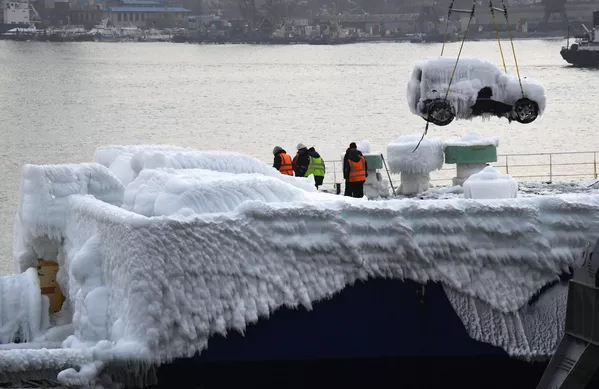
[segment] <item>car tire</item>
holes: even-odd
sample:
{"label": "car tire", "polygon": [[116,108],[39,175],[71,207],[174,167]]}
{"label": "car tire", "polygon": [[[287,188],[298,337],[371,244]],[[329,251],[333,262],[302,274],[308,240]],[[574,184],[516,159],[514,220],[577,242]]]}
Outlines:
{"label": "car tire", "polygon": [[538,104],[534,101],[527,98],[521,98],[514,103],[512,111],[512,115],[517,122],[524,124],[528,124],[534,121],[538,117],[539,113],[539,108]]}
{"label": "car tire", "polygon": [[427,104],[427,114],[425,120],[434,124],[438,126],[445,126],[449,124],[454,120],[455,116],[455,112],[451,104],[447,100],[438,98],[431,101]]}

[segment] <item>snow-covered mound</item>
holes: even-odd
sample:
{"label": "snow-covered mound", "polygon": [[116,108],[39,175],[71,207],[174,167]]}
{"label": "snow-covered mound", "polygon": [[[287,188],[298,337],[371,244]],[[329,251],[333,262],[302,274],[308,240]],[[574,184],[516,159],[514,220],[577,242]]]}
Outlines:
{"label": "snow-covered mound", "polygon": [[492,146],[499,147],[499,138],[494,136],[488,137],[484,137],[478,133],[473,131],[470,131],[460,138],[456,137],[450,138],[445,141],[444,142],[445,147],[452,146],[466,147],[469,146]]}
{"label": "snow-covered mound", "polygon": [[[475,104],[478,93],[483,87],[490,87],[492,91],[492,99],[511,105],[523,96],[517,75],[507,74],[492,63],[475,58],[462,57],[459,61],[447,98],[456,111],[456,117],[462,119],[471,119],[471,107]],[[415,66],[407,88],[407,96],[408,104],[412,113],[420,116],[423,109],[425,100],[437,98],[444,98],[456,63],[456,58],[446,57],[434,57],[421,60]],[[544,111],[546,104],[545,90],[543,86],[529,77],[522,77],[522,88],[526,97],[536,102],[539,107],[540,115]]]}
{"label": "snow-covered mound", "polygon": [[174,215],[186,215],[229,212],[233,211],[245,201],[258,201],[266,203],[295,202],[302,202],[311,201],[316,198],[326,198],[330,196],[306,192],[276,178],[255,173],[251,174],[240,174],[224,173],[200,169],[162,169],[158,170],[143,170],[135,180],[127,186],[124,198],[123,208],[147,216]]}
{"label": "snow-covered mound", "polygon": [[503,175],[496,169],[490,166],[488,166],[481,171],[470,176],[463,184],[465,198],[482,199],[504,199],[517,197],[518,187],[518,183],[509,175]]}
{"label": "snow-covered mound", "polygon": [[[65,174],[53,174],[53,166],[26,166],[23,172],[15,230],[15,259],[22,272],[40,257],[59,263],[58,281],[65,296],[64,317],[72,317],[68,331],[64,330],[61,349],[43,350],[0,350],[0,377],[30,369],[63,370],[57,377],[67,384],[98,382],[105,367],[135,361],[138,371],[204,350],[211,335],[242,330],[283,306],[308,308],[359,280],[378,277],[442,282],[455,296],[451,301],[472,334],[517,355],[543,354],[554,350],[553,335],[541,336],[515,324],[497,336],[488,336],[500,320],[524,321],[543,316],[548,325],[540,330],[560,329],[560,310],[529,314],[527,304],[531,297],[579,259],[582,247],[595,241],[599,225],[599,196],[579,195],[524,198],[504,200],[394,200],[374,202],[306,191],[273,175],[270,170],[260,173],[234,163],[245,164],[251,159],[225,153],[215,154],[217,162],[209,162],[203,151],[145,151],[142,147],[132,155],[164,155],[167,168],[139,170],[123,195],[123,186],[106,167],[91,163],[80,169],[57,166]],[[472,302],[484,302],[494,317],[479,315],[480,320],[472,325],[463,314],[473,311]],[[59,336],[56,328],[33,339],[32,345]],[[55,194],[56,180],[69,189]],[[155,216],[149,217],[129,209]]]}
{"label": "snow-covered mound", "polygon": [[126,185],[135,179],[142,170],[147,169],[167,168],[182,169],[203,169],[226,173],[245,174],[255,173],[276,178],[307,191],[316,192],[312,179],[283,175],[274,168],[255,158],[243,154],[217,151],[203,151],[163,145],[137,145],[135,146],[107,146],[97,149],[94,155],[94,161],[108,167]]}
{"label": "snow-covered mound", "polygon": [[424,138],[415,152],[414,150],[423,135],[417,134],[401,136],[387,145],[388,164],[389,170],[393,173],[408,173],[412,174],[425,175],[431,172],[442,168],[444,159],[443,150],[443,141],[439,138]]}

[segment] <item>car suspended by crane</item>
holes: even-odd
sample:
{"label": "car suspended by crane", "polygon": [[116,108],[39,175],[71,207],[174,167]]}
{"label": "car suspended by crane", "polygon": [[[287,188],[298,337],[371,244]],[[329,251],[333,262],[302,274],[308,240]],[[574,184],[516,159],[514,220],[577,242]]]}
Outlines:
{"label": "car suspended by crane", "polygon": [[[456,119],[469,119],[480,117],[496,116],[524,124],[532,123],[544,111],[546,100],[544,87],[532,79],[521,77],[509,24],[507,8],[503,0],[501,0],[503,8],[495,8],[491,0],[489,6],[496,32],[503,65],[503,71],[492,63],[475,58],[460,58],[476,8],[476,0],[469,10],[453,9],[454,1],[450,4],[446,21],[445,36],[451,13],[465,13],[469,16],[457,57],[443,57],[445,46],[445,39],[439,57],[424,59],[415,66],[408,84],[407,91],[408,104],[411,112],[426,120],[425,136],[430,123],[440,126],[446,126]],[[501,12],[505,17],[516,69],[516,75],[508,74],[495,17],[495,11]]]}

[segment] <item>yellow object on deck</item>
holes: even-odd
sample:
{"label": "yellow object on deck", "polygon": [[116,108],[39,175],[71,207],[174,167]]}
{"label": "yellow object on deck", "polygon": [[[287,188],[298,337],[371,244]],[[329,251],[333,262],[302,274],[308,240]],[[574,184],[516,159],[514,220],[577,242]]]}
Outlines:
{"label": "yellow object on deck", "polygon": [[55,262],[47,261],[39,258],[39,264],[37,270],[40,283],[41,294],[49,297],[50,303],[50,313],[55,313],[59,311],[63,303],[64,299],[59,286],[56,280],[56,275],[59,269],[59,265]]}

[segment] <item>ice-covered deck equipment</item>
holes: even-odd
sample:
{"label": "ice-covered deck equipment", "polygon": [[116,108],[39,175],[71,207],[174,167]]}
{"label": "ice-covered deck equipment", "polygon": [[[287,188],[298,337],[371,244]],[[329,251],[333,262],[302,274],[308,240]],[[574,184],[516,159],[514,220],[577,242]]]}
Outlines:
{"label": "ice-covered deck equipment", "polygon": [[387,153],[389,164],[389,168],[392,173],[401,173],[401,183],[396,194],[409,195],[417,194],[430,189],[430,172],[441,169],[443,165],[443,143],[440,138],[423,139],[417,134],[410,135],[401,136],[396,140],[388,144],[387,149]]}
{"label": "ice-covered deck equipment", "polygon": [[518,193],[518,183],[509,175],[502,175],[499,171],[489,165],[481,171],[470,176],[463,184],[464,190],[464,198],[481,199],[505,199],[516,198]]}
{"label": "ice-covered deck equipment", "polygon": [[482,170],[491,162],[497,162],[497,147],[500,140],[496,137],[492,137],[484,138],[479,134],[475,132],[470,132],[460,138],[451,138],[444,142],[444,155],[446,164],[456,164],[456,176],[452,180],[453,185],[462,185],[472,174],[476,174]]}

